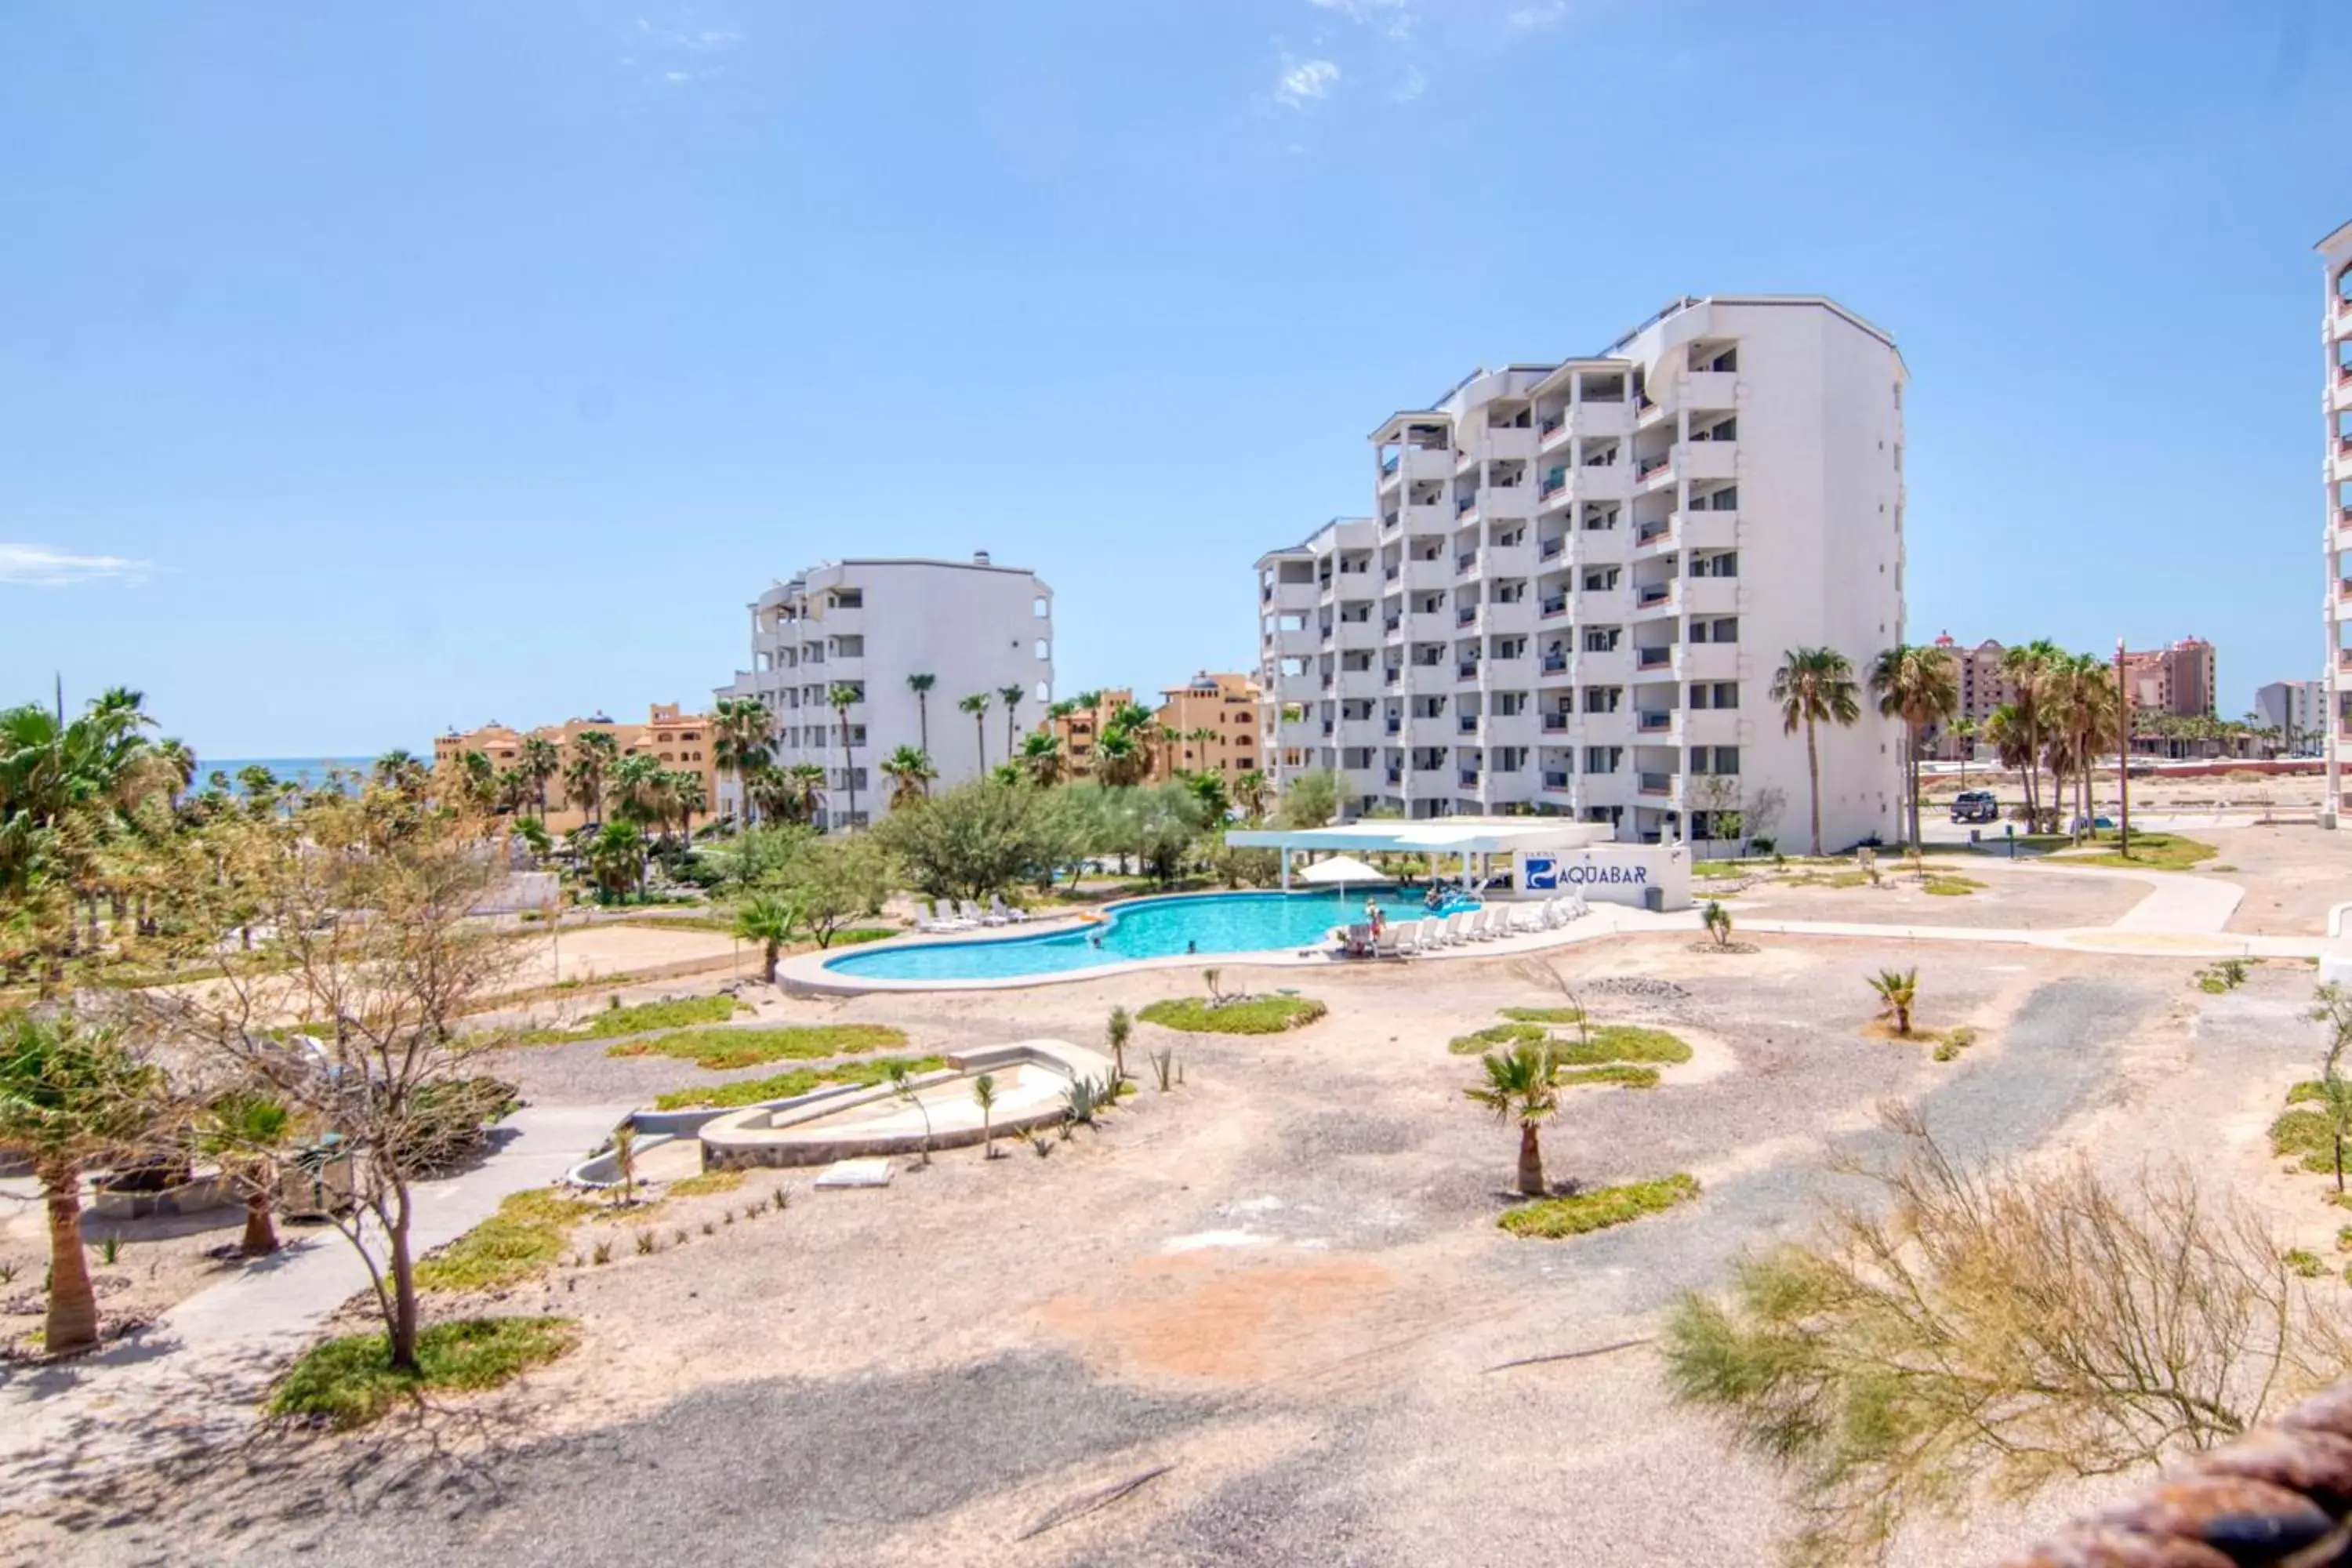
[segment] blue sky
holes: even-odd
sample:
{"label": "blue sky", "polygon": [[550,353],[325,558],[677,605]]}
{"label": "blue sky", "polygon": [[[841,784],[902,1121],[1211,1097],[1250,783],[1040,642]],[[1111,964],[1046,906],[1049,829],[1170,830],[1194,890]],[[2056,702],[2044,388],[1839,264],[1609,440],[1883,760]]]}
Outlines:
{"label": "blue sky", "polygon": [[745,658],[745,603],[773,576],[842,553],[993,553],[1039,569],[1056,588],[1061,685],[1160,685],[1252,657],[1252,561],[1370,500],[1366,431],[1479,364],[1588,353],[1683,292],[1826,292],[1889,330],[1907,357],[1913,631],[2111,647],[2200,634],[2219,643],[2225,712],[2319,662],[2317,238],[2352,214],[2341,97],[2352,37],[2316,1],[1772,5],[1733,0],[1122,0],[1113,5],[829,0],[664,8],[604,1],[108,7],[25,0],[0,67],[0,696],[129,684],[206,754],[365,753],[461,724],[703,699]]}

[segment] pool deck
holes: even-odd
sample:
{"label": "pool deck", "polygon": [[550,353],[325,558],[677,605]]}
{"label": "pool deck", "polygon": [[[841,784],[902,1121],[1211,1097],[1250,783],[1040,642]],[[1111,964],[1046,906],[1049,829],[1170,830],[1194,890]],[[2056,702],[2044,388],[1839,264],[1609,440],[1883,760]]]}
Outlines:
{"label": "pool deck", "polygon": [[[1738,933],[2013,944],[2124,956],[2319,958],[2334,945],[2326,936],[2250,935],[2222,929],[2243,889],[2213,877],[2117,868],[2063,868],[2064,875],[2126,879],[2146,885],[2149,894],[2111,925],[2067,928],[1969,927],[1740,918]],[[1100,979],[1155,970],[1194,969],[1223,963],[1310,969],[1532,956],[1582,942],[1615,937],[1682,932],[1696,937],[1704,929],[1698,908],[1658,915],[1622,905],[1593,903],[1588,914],[1563,928],[1497,937],[1398,959],[1346,958],[1323,947],[1173,955],[1003,977],[930,980],[853,975],[825,969],[825,952],[797,954],[780,964],[779,984],[790,994],[829,995],[949,991],[1006,991]],[[1069,929],[1058,921],[874,944],[860,952],[935,944],[981,942]],[[1738,899],[1721,900],[1737,912]]]}

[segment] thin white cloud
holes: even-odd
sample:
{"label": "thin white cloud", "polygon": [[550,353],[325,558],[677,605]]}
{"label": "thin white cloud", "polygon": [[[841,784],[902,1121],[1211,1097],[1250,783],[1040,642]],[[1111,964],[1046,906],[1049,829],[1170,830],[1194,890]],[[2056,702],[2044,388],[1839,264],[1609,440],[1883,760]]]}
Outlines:
{"label": "thin white cloud", "polygon": [[1568,0],[1539,0],[1539,3],[1528,5],[1511,11],[1507,19],[1512,27],[1525,30],[1541,29],[1554,26],[1565,18],[1569,11]]}
{"label": "thin white cloud", "polygon": [[44,544],[0,542],[0,584],[42,587],[64,587],[88,582],[112,580],[142,581],[156,570],[151,562],[117,556],[74,553]]}
{"label": "thin white cloud", "polygon": [[1428,87],[1426,75],[1418,65],[1409,64],[1402,79],[1390,93],[1391,100],[1401,103],[1412,102],[1423,96]]}
{"label": "thin white cloud", "polygon": [[1275,95],[1277,100],[1294,109],[1305,110],[1316,102],[1328,99],[1340,75],[1339,68],[1330,60],[1317,58],[1292,65],[1286,63],[1278,79]]}
{"label": "thin white cloud", "polygon": [[741,41],[741,34],[731,30],[657,26],[646,17],[637,17],[635,27],[640,36],[668,47],[696,52],[727,49]]}
{"label": "thin white cloud", "polygon": [[1416,19],[1412,7],[1413,0],[1308,0],[1308,4],[1318,9],[1335,13],[1360,25],[1375,28],[1391,38],[1402,41],[1412,37]]}

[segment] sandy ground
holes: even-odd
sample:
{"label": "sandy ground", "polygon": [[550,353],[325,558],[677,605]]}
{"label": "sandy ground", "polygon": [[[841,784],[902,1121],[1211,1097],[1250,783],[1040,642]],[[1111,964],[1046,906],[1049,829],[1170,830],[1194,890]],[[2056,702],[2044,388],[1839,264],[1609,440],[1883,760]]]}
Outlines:
{"label": "sandy ground", "polygon": [[[1930,895],[1899,861],[1881,862],[1881,885],[1847,888],[1796,884],[1802,869],[1755,882],[1736,894],[1735,917],[1748,914],[1783,920],[1850,921],[1895,925],[2052,929],[2109,924],[2147,896],[2146,884],[2113,879],[2048,875],[2042,868],[1989,856],[1961,854],[1927,857],[1928,871],[1962,877],[1983,885],[1962,895]],[[1694,883],[1694,897],[1706,897],[1706,884]]]}
{"label": "sandy ground", "polygon": [[[1558,965],[1598,1017],[1675,1027],[1700,1050],[1658,1090],[1578,1089],[1545,1137],[1553,1175],[1602,1183],[1689,1171],[1706,1184],[1700,1202],[1638,1225],[1560,1243],[1517,1241],[1494,1227],[1515,1140],[1460,1098],[1475,1068],[1444,1042],[1547,993],[1503,961],[1315,973],[1223,967],[1227,986],[1304,986],[1333,1005],[1327,1020],[1271,1038],[1179,1036],[1140,1026],[1129,1061],[1145,1083],[1099,1132],[990,1162],[959,1150],[878,1191],[815,1193],[793,1173],[791,1209],[699,1233],[708,1198],[677,1212],[688,1244],[558,1271],[495,1304],[577,1318],[583,1351],[506,1392],[344,1440],[281,1434],[194,1474],[127,1477],[87,1502],[0,1527],[0,1552],[85,1562],[625,1563],[654,1543],[698,1560],[844,1564],[1763,1563],[1787,1518],[1778,1479],[1665,1400],[1647,1339],[1676,1291],[1717,1284],[1738,1254],[1811,1225],[1832,1154],[1884,1152],[1878,1102],[1914,1102],[1953,1148],[1995,1157],[2074,1147],[2118,1163],[2152,1149],[2224,1150],[2229,1169],[2287,1215],[2335,1214],[2269,1166],[2259,1129],[2318,1043],[2291,1015],[2308,997],[2308,970],[2264,964],[2241,992],[2201,995],[2189,963],[1864,941],[1812,943],[1763,936],[1751,955],[1694,953],[1684,937],[1571,949]],[[1109,1008],[1193,989],[1191,973],[1160,973],[995,995],[875,996],[779,1008],[899,1025],[919,1050],[1049,1034],[1093,1044]],[[1975,1024],[1982,1038],[1955,1063],[1867,1037],[1869,972],[1918,964],[1923,1025]],[[535,1095],[588,1097],[642,1072],[648,1090],[694,1075],[691,1066],[566,1046],[516,1057]],[[1984,1562],[2094,1488],[1910,1542],[1907,1563]],[[1183,1087],[1154,1093],[1143,1053],[1172,1046]]]}
{"label": "sandy ground", "polygon": [[[111,1321],[147,1318],[246,1266],[236,1250],[243,1233],[243,1208],[234,1204],[192,1215],[115,1220],[84,1211],[83,1230],[89,1263],[103,1312]],[[0,1288],[0,1345],[16,1342],[40,1329],[46,1310],[45,1277],[48,1260],[47,1222],[38,1184],[29,1177],[0,1178],[0,1272],[11,1276]],[[114,1260],[105,1261],[102,1249],[109,1241],[116,1246]],[[281,1237],[296,1233],[281,1222]]]}
{"label": "sandy ground", "polygon": [[2191,836],[2214,846],[2218,853],[2203,871],[2244,885],[2248,894],[2229,924],[2232,931],[2281,934],[2322,932],[2331,905],[2352,900],[2352,833],[2322,831],[2307,825],[2195,829]]}

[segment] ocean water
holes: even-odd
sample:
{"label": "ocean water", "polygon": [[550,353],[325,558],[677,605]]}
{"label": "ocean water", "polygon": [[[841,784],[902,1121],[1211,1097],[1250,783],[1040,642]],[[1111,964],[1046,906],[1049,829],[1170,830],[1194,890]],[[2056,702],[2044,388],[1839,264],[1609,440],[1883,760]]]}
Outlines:
{"label": "ocean water", "polygon": [[[268,769],[279,779],[292,781],[308,789],[324,784],[331,772],[366,773],[374,758],[288,757],[240,758],[212,758],[200,753],[197,760],[196,788],[205,788],[211,773],[216,771],[227,773],[232,793],[240,793],[236,778],[242,769],[257,764]],[[415,753],[429,768],[432,753],[429,746]]]}

